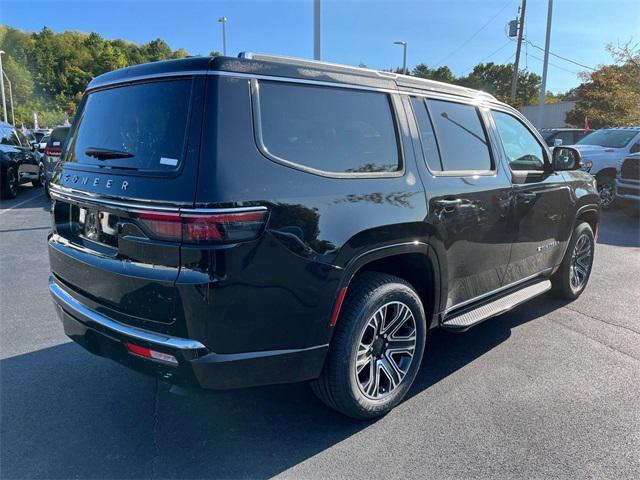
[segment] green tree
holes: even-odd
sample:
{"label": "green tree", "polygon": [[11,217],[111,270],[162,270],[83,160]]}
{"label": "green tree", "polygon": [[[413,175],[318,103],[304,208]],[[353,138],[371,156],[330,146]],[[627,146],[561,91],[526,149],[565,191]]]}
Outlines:
{"label": "green tree", "polygon": [[626,45],[615,47],[609,44],[608,49],[617,63],[603,66],[592,72],[584,72],[580,75],[584,81],[577,89],[579,96],[575,108],[566,115],[566,122],[575,126],[581,126],[587,118],[591,128],[640,124],[640,49],[636,46]]}
{"label": "green tree", "polygon": [[421,78],[450,83],[454,82],[455,78],[451,70],[446,66],[435,68],[430,68],[425,63],[418,64],[412,71],[411,75]]}

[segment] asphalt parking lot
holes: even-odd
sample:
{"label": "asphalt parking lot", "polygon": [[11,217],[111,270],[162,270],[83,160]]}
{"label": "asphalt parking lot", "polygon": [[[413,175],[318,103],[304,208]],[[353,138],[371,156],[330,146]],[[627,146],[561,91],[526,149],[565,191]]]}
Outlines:
{"label": "asphalt parking lot", "polygon": [[0,478],[259,478],[275,476],[286,478],[549,478],[640,478],[640,231],[638,223],[616,210],[604,214],[590,285],[579,301],[566,305],[547,295],[462,334],[432,333],[428,339],[425,362],[408,399],[385,418],[374,422],[355,422],[320,405],[306,385],[288,385],[215,394],[177,396],[154,380],[86,352],[65,337],[47,292],[48,266],[45,240],[49,229],[48,202],[42,190],[24,186],[16,199],[0,204],[0,360],[1,404]]}

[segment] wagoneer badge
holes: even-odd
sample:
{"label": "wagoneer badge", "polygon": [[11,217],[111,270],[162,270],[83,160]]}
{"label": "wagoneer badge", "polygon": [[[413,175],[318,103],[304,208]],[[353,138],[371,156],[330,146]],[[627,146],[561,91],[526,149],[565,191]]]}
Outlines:
{"label": "wagoneer badge", "polygon": [[[111,188],[115,185],[113,179],[102,179],[99,177],[93,177],[93,179],[87,176],[82,176],[66,174],[63,176],[63,180],[68,183],[78,184],[85,185],[90,184],[94,186],[99,186],[102,182],[106,188]],[[120,185],[121,190],[125,190],[126,191],[129,185],[128,181],[122,181]]]}

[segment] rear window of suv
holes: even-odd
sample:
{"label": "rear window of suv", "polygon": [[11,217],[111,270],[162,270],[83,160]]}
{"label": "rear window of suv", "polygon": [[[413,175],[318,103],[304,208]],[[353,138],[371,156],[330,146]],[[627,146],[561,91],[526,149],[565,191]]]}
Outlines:
{"label": "rear window of suv", "polygon": [[69,141],[65,161],[86,165],[146,172],[170,172],[179,169],[183,157],[191,99],[192,79],[180,79],[135,84],[91,92],[86,97],[77,123]]}
{"label": "rear window of suv", "polygon": [[399,151],[395,123],[389,96],[384,93],[342,88],[304,85],[282,82],[260,81],[254,99],[257,103],[256,126],[258,144],[264,154],[273,160],[287,163],[305,170],[337,174],[365,174],[394,172],[400,170]]}

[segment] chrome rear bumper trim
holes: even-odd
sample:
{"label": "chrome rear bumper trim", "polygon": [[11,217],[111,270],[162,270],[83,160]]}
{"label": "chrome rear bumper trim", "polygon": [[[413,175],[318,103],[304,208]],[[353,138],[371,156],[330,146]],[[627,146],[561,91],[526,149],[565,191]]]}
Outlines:
{"label": "chrome rear bumper trim", "polygon": [[102,328],[128,337],[135,341],[136,340],[153,343],[154,344],[180,350],[194,350],[207,349],[203,344],[195,340],[172,337],[125,325],[97,313],[87,307],[78,301],[61,288],[51,276],[49,282],[49,289],[55,303],[62,309],[73,317],[89,326],[98,326]]}

